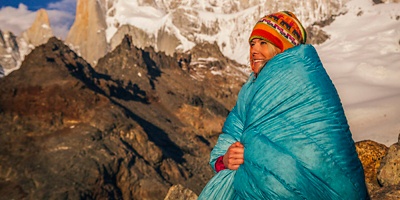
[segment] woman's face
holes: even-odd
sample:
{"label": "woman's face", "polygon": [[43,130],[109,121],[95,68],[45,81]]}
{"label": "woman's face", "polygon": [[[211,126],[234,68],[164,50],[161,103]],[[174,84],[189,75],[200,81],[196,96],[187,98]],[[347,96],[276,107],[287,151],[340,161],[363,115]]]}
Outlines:
{"label": "woman's face", "polygon": [[280,51],[274,46],[266,41],[266,40],[254,38],[250,43],[250,62],[252,69],[256,75],[257,75],[265,64]]}

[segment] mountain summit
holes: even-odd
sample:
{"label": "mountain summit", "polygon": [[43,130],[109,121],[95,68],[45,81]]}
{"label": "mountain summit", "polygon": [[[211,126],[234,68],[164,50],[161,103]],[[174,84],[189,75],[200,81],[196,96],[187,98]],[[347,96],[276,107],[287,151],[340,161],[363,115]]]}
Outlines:
{"label": "mountain summit", "polygon": [[49,18],[46,10],[45,9],[41,9],[37,11],[37,15],[34,22],[30,28],[24,32],[22,34],[22,38],[29,44],[36,46],[46,43],[48,39],[54,36],[50,24]]}

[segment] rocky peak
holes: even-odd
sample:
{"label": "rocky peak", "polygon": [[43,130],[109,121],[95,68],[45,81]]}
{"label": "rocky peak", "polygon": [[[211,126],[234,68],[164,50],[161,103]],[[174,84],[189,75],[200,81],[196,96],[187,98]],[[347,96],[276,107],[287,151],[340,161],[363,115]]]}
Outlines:
{"label": "rocky peak", "polygon": [[[27,55],[19,70],[9,75],[13,79],[12,83],[21,86],[25,85],[30,86],[57,83],[73,78],[73,76],[65,76],[68,74],[74,75],[81,71],[85,73],[91,71],[88,64],[60,40],[52,36],[47,43],[40,45],[34,49],[31,53]],[[87,77],[92,76],[89,74],[84,75]],[[60,67],[65,65],[68,67]]]}
{"label": "rocky peak", "polygon": [[124,39],[125,35],[129,35],[133,38],[132,42],[136,47],[141,48],[148,47],[153,45],[155,40],[154,36],[150,36],[144,31],[134,26],[128,25],[122,25],[110,40],[110,44],[111,50],[114,50],[121,42]]}
{"label": "rocky peak", "polygon": [[36,46],[43,44],[47,42],[49,38],[53,37],[53,32],[51,28],[49,18],[47,13],[45,9],[41,9],[37,11],[37,14],[34,22],[30,28],[23,33],[22,34],[22,38],[29,44]]}
{"label": "rocky peak", "polygon": [[77,5],[75,21],[70,30],[66,39],[66,43],[72,46],[72,48],[78,52],[83,58],[93,65],[97,63],[98,59],[105,55],[108,50],[108,45],[106,41],[106,35],[105,31],[106,27],[106,23],[101,6],[97,0],[78,0]]}

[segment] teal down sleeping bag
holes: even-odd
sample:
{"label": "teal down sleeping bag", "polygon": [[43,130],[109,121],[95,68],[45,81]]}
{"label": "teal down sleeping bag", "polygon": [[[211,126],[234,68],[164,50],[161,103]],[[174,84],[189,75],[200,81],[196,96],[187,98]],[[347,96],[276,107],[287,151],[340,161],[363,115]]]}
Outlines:
{"label": "teal down sleeping bag", "polygon": [[235,171],[227,169],[221,171],[214,176],[205,187],[198,199],[291,199],[313,199],[318,200],[341,199],[368,199],[367,190],[365,185],[363,168],[356,152],[354,142],[337,92],[331,80],[325,70],[314,47],[310,45],[300,45],[287,50],[271,59],[262,70],[257,78],[252,74],[239,93],[236,105],[231,111],[226,120],[221,134],[216,145],[211,152],[210,163],[213,169],[217,158],[224,155],[230,145],[239,140],[244,146],[244,163]]}

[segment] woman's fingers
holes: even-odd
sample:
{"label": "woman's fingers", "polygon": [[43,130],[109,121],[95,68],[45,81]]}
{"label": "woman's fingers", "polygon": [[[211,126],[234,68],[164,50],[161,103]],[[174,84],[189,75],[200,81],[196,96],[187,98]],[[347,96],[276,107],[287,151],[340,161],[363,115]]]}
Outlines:
{"label": "woman's fingers", "polygon": [[240,147],[234,147],[230,149],[230,154],[237,156],[238,155],[242,155],[243,157],[244,152],[244,148]]}
{"label": "woman's fingers", "polygon": [[243,148],[244,147],[243,144],[240,143],[240,142],[236,142],[232,144],[231,147],[233,146],[234,147],[242,147]]}
{"label": "woman's fingers", "polygon": [[228,168],[232,170],[234,170],[238,169],[241,164],[243,164],[243,159],[233,159],[229,161]]}
{"label": "woman's fingers", "polygon": [[233,170],[237,170],[242,163],[243,165],[244,159],[244,146],[239,142],[235,142],[229,147],[223,159],[224,165],[229,169]]}
{"label": "woman's fingers", "polygon": [[239,165],[232,165],[231,168],[228,168],[232,170],[236,170],[241,166]]}
{"label": "woman's fingers", "polygon": [[243,164],[244,160],[242,159],[230,159],[229,164],[234,165],[238,165]]}
{"label": "woman's fingers", "polygon": [[241,154],[229,154],[228,160],[228,164],[242,164],[244,162],[244,158],[243,153]]}

